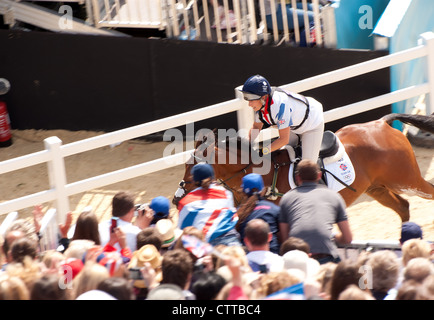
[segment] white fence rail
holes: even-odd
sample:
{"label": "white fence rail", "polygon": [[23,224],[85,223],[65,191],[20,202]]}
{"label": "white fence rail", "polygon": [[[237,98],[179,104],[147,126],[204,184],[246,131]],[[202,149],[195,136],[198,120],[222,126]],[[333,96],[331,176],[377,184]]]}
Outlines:
{"label": "white fence rail", "polygon": [[[42,151],[0,162],[0,175],[9,172],[46,162],[48,166],[50,189],[0,203],[0,214],[15,211],[42,203],[55,200],[58,214],[57,215],[58,222],[63,222],[66,214],[69,210],[69,196],[107,185],[155,172],[184,163],[192,151],[190,150],[104,174],[68,184],[66,178],[64,163],[64,157],[90,150],[177,127],[182,123],[187,124],[232,112],[237,112],[238,124],[238,129],[246,131],[250,126],[253,120],[253,113],[242,98],[236,89],[236,99],[177,115],[75,142],[63,145],[58,137],[51,137],[44,140],[46,149]],[[429,33],[421,34],[422,44],[414,48],[383,57],[378,58],[317,76],[280,87],[297,92],[301,92],[335,82],[418,58],[425,57],[427,62],[428,78],[428,83],[420,84],[325,112],[325,121],[328,122],[420,95],[430,93],[428,102],[434,105],[434,68],[432,64],[434,53],[434,33]]]}
{"label": "white fence rail", "polygon": [[398,257],[402,257],[401,244],[399,241],[395,240],[375,239],[370,240],[361,240],[363,241],[353,240],[351,244],[345,245],[338,245],[338,251],[341,259],[350,259],[356,262],[361,252],[363,251],[374,252],[380,250],[392,250]]}

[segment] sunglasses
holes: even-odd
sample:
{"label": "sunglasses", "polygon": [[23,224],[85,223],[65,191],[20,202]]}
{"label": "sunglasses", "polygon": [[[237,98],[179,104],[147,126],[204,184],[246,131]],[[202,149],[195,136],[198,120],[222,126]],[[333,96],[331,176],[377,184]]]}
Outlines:
{"label": "sunglasses", "polygon": [[249,101],[260,100],[261,98],[261,96],[249,93],[243,92],[244,100]]}

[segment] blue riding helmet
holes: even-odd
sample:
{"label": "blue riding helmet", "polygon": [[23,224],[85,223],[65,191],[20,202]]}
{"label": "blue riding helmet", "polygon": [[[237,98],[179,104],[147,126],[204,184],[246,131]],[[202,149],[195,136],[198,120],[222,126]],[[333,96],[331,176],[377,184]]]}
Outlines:
{"label": "blue riding helmet", "polygon": [[244,94],[244,99],[248,101],[253,100],[257,100],[266,95],[271,93],[271,87],[269,83],[263,76],[259,75],[254,75],[247,79],[242,88],[240,91]]}
{"label": "blue riding helmet", "polygon": [[193,180],[196,182],[200,182],[201,181],[208,178],[214,178],[214,172],[213,168],[210,164],[204,163],[198,163],[192,168],[191,172],[193,176]]}
{"label": "blue riding helmet", "polygon": [[243,192],[250,196],[253,194],[254,189],[256,189],[258,193],[259,192],[264,188],[264,184],[262,176],[258,174],[254,173],[250,173],[242,178],[242,186]]}

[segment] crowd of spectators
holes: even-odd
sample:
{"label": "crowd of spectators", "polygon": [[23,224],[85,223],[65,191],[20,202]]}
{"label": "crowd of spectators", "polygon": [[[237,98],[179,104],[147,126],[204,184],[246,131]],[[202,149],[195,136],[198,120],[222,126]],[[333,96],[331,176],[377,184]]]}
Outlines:
{"label": "crowd of spectators", "polygon": [[[0,300],[263,300],[280,299],[305,300],[434,300],[434,280],[433,249],[431,243],[424,239],[420,227],[412,222],[403,223],[400,255],[393,250],[361,251],[356,258],[325,261],[319,257],[315,258],[308,242],[300,237],[289,236],[276,248],[276,207],[270,205],[272,212],[266,219],[257,213],[249,220],[245,209],[241,220],[231,213],[231,220],[236,222],[233,230],[238,230],[242,223],[242,235],[238,241],[210,243],[201,229],[193,225],[186,225],[187,217],[183,220],[183,229],[178,223],[178,212],[170,213],[169,199],[162,197],[154,198],[148,206],[136,207],[134,197],[128,192],[120,191],[112,199],[112,220],[99,222],[92,211],[81,212],[72,226],[72,214],[67,215],[65,223],[59,226],[59,248],[42,252],[39,248],[41,207],[35,206],[33,221],[22,219],[15,220],[5,232],[2,241],[2,269],[0,273]],[[254,177],[250,176],[243,182],[247,189],[245,199],[251,199]],[[262,211],[269,204],[262,199],[260,189],[256,195]],[[240,233],[231,230],[231,237]],[[199,179],[209,178],[206,174]],[[208,187],[214,183],[211,178]]]}

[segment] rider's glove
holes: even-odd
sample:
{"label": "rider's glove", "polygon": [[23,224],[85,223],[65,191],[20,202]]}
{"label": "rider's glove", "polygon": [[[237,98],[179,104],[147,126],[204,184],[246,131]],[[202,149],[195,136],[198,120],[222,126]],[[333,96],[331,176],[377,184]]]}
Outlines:
{"label": "rider's glove", "polygon": [[261,157],[270,153],[271,151],[269,146],[265,147],[263,147],[263,148],[259,150],[259,153],[260,157]]}

